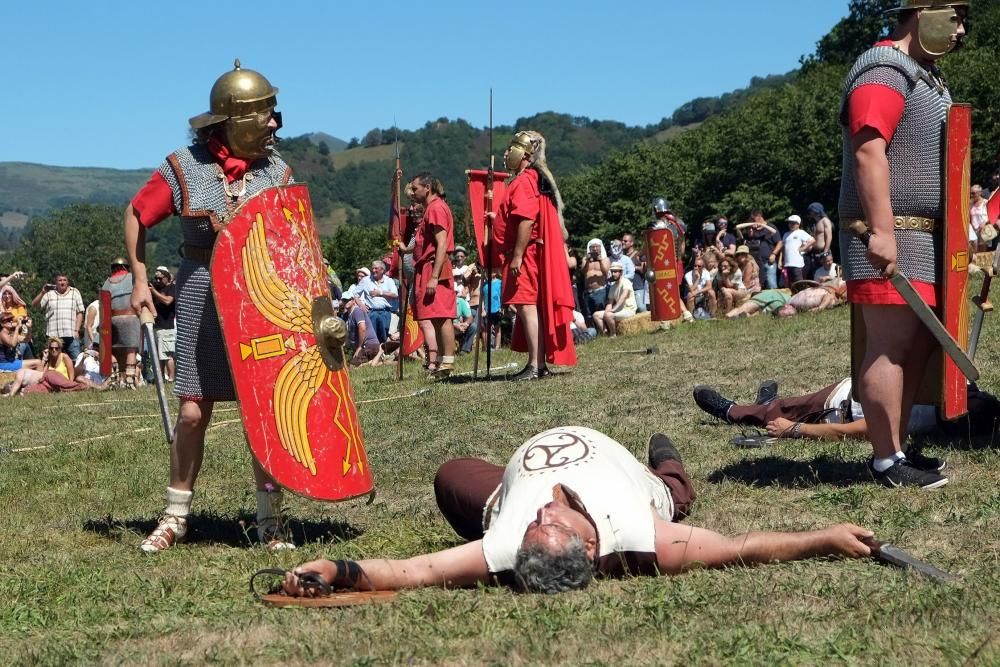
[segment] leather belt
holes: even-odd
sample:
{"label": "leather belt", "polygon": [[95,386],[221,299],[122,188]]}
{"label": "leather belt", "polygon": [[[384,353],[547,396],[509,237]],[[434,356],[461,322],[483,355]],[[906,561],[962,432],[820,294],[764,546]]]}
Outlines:
{"label": "leather belt", "polygon": [[[935,219],[916,216],[894,216],[894,229],[904,230],[919,231],[932,233],[938,230],[939,226],[939,221]],[[862,221],[869,227],[867,221]]]}
{"label": "leather belt", "polygon": [[195,246],[188,244],[182,244],[182,257],[205,263],[210,262],[212,257],[212,248],[207,248]]}
{"label": "leather belt", "polygon": [[125,309],[121,309],[115,310],[116,309],[111,310],[111,317],[126,316],[135,316],[135,311],[130,308]]}

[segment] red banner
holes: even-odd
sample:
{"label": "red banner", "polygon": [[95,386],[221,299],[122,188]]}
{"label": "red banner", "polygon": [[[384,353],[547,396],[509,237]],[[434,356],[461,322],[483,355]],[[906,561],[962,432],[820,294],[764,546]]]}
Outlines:
{"label": "red banner", "polygon": [[[486,259],[485,214],[487,206],[487,192],[488,170],[467,170],[468,188],[468,199],[473,221],[477,247],[477,256],[480,266],[486,266]],[[506,187],[505,180],[509,175],[505,172],[494,171],[493,198],[492,210],[496,213],[498,204],[504,199]],[[502,258],[499,253],[499,244],[492,242],[493,254],[492,266],[498,269],[502,264]],[[492,241],[502,237],[502,224],[498,217],[494,223],[492,231]]]}
{"label": "red banner", "polygon": [[1000,186],[992,192],[990,197],[987,202],[987,209],[988,221],[993,224],[997,224],[1000,219]]}

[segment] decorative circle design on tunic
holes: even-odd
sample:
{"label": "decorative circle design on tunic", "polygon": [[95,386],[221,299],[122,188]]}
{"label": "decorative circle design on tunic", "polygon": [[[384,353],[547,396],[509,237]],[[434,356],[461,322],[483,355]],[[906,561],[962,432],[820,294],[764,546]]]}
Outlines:
{"label": "decorative circle design on tunic", "polygon": [[525,450],[522,459],[522,466],[525,471],[532,472],[558,468],[570,465],[586,459],[590,453],[590,446],[584,439],[577,435],[567,432],[547,433],[544,438],[534,443]]}

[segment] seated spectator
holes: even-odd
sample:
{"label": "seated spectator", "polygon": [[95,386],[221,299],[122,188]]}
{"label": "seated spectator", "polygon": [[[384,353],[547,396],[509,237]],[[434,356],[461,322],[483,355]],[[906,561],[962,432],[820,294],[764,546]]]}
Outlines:
{"label": "seated spectator", "polygon": [[787,290],[767,289],[750,296],[749,300],[740,306],[726,313],[726,319],[753,316],[762,313],[772,314],[787,304],[791,297]]}
{"label": "seated spectator", "polygon": [[23,388],[23,394],[77,391],[88,388],[88,384],[76,381],[76,369],[68,354],[64,350],[61,338],[51,337],[48,342],[40,381]]}
{"label": "seated spectator", "polygon": [[[471,351],[471,343],[474,339],[475,331],[472,327],[474,319],[472,311],[467,298],[467,293],[463,289],[463,294],[456,297],[456,316],[453,321],[455,334],[456,346],[461,345],[459,353]],[[469,342],[469,350],[466,350],[465,342]]]}
{"label": "seated spectator", "polygon": [[74,368],[77,382],[81,382],[92,388],[103,389],[110,387],[109,379],[100,373],[100,366],[98,348],[98,343],[94,343],[91,347],[80,354],[75,361]]}
{"label": "seated spectator", "polygon": [[762,290],[759,274],[759,268],[756,262],[751,258],[749,249],[747,245],[742,245],[737,248],[735,256],[737,265],[742,274],[743,283],[749,295],[753,295],[758,293]]}
{"label": "seated spectator", "polygon": [[359,366],[375,358],[378,353],[380,346],[374,327],[367,313],[361,304],[359,297],[346,300],[345,307],[345,312],[347,316],[348,330],[348,345],[354,350],[350,362],[354,366]]}
{"label": "seated spectator", "polygon": [[23,392],[24,389],[36,385],[42,381],[43,375],[43,371],[24,368],[20,368],[15,374],[14,379],[0,386],[0,396],[15,396]]}
{"label": "seated spectator", "polygon": [[616,322],[636,315],[637,305],[634,291],[631,281],[625,278],[623,268],[620,263],[616,262],[611,264],[610,270],[611,280],[605,309],[594,314],[594,324],[598,333],[605,333],[610,337],[616,336],[617,327]]}
{"label": "seated spectator", "polygon": [[32,321],[28,313],[26,302],[21,298],[16,290],[10,283],[14,280],[24,277],[23,272],[15,272],[8,276],[0,275],[0,313],[9,313],[13,315],[19,327],[19,333],[21,340],[17,347],[18,358],[25,359],[34,359],[30,333]]}
{"label": "seated spectator", "polygon": [[573,310],[573,321],[570,326],[574,341],[576,345],[587,343],[597,337],[597,329],[592,327],[587,327],[585,318],[579,310]]}
{"label": "seated spectator", "polygon": [[823,252],[819,257],[821,264],[815,271],[814,278],[815,282],[824,283],[831,282],[836,283],[841,282],[841,271],[840,266],[834,263],[832,253],[828,252]]}
{"label": "seated spectator", "polygon": [[23,368],[35,370],[40,370],[42,366],[42,361],[37,359],[18,359],[18,348],[23,339],[19,324],[11,312],[0,313],[0,371],[16,372]]}
{"label": "seated spectator", "polygon": [[593,318],[597,312],[604,310],[607,302],[607,286],[611,263],[608,257],[602,241],[596,238],[590,240],[588,244],[588,251],[583,266],[583,272],[585,292],[585,304],[587,313]]}
{"label": "seated spectator", "polygon": [[743,303],[750,296],[743,282],[741,270],[733,258],[725,257],[720,264],[717,276],[719,307],[721,312],[726,313]]}
{"label": "seated spectator", "polygon": [[835,287],[831,284],[803,289],[794,294],[785,305],[778,309],[776,315],[780,317],[790,317],[802,312],[816,312],[836,307],[846,302],[846,283]]}
{"label": "seated spectator", "polygon": [[717,299],[713,288],[711,275],[705,267],[705,261],[703,257],[697,257],[694,262],[693,268],[685,274],[684,278],[687,291],[686,305],[688,310],[693,313],[700,307],[706,315],[703,319],[709,319],[714,316],[717,308]]}

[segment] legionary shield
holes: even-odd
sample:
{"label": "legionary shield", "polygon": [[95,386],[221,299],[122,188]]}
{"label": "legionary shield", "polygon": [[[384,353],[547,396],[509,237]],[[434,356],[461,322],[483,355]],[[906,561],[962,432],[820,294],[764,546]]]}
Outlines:
{"label": "legionary shield", "polygon": [[648,257],[649,264],[650,299],[651,320],[656,321],[674,321],[682,316],[680,297],[678,264],[673,233],[668,227],[661,229],[650,229],[645,232],[646,253]]}
{"label": "legionary shield", "polygon": [[100,374],[106,377],[111,377],[113,370],[112,339],[112,322],[111,293],[107,290],[99,290],[99,297],[99,354]]}
{"label": "legionary shield", "polygon": [[305,184],[267,188],[243,203],[217,237],[210,266],[213,290],[247,439],[253,455],[281,486],[315,500],[339,501],[371,493],[373,481],[364,448],[353,392],[344,362],[345,324],[334,315],[308,191]]}
{"label": "legionary shield", "polygon": [[[939,288],[939,303],[940,317],[948,332],[956,339],[963,350],[968,351],[970,320],[970,301],[968,285],[968,266],[971,260],[968,247],[969,196],[971,175],[971,126],[972,110],[969,104],[952,104],[947,117],[944,164],[944,211],[942,283]],[[965,376],[946,354],[937,350],[926,374],[922,393],[926,393],[929,403],[938,403],[944,419],[953,421],[967,413],[967,384]]]}

